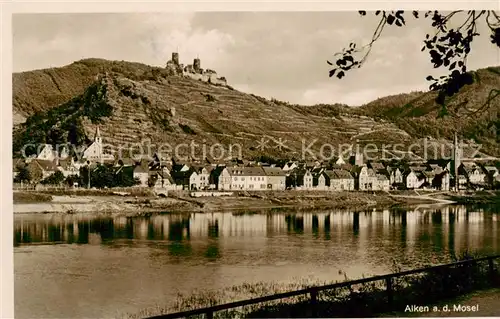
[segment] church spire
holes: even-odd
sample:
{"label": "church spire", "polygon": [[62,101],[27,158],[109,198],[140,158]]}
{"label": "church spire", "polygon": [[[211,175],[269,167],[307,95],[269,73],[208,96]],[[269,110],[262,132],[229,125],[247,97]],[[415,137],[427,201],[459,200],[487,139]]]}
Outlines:
{"label": "church spire", "polygon": [[101,141],[100,129],[99,131],[99,125],[98,127],[97,125],[96,130],[94,141],[98,143],[101,143],[102,139]]}

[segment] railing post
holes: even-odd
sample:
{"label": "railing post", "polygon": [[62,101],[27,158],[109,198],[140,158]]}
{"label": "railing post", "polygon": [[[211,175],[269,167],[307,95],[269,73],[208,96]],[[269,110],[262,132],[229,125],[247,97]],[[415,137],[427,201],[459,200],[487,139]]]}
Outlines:
{"label": "railing post", "polygon": [[388,303],[389,307],[392,307],[393,299],[392,282],[392,277],[388,277],[387,279],[386,277],[386,284],[388,299]]}
{"label": "railing post", "polygon": [[208,311],[206,314],[206,319],[213,319],[213,312],[212,311]]}
{"label": "railing post", "polygon": [[311,317],[316,317],[317,315],[317,298],[318,292],[316,289],[312,289],[310,292],[310,296],[311,300],[310,299],[311,307]]}

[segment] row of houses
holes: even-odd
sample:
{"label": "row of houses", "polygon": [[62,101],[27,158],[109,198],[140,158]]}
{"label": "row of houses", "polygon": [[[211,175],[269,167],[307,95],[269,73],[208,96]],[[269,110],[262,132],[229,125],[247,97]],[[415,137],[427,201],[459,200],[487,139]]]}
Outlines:
{"label": "row of houses", "polygon": [[448,190],[453,186],[457,189],[480,188],[491,187],[500,184],[500,175],[496,166],[461,160],[460,149],[455,137],[454,155],[452,159],[440,159],[423,162],[397,162],[369,161],[365,163],[361,153],[352,154],[347,160],[340,156],[328,162],[314,161],[286,161],[276,165],[241,159],[216,160],[205,158],[202,162],[193,159],[181,160],[173,158],[167,159],[157,154],[150,157],[126,158],[117,159],[104,152],[99,128],[97,126],[94,139],[90,145],[82,148],[82,159],[76,161],[66,148],[54,150],[51,145],[43,145],[38,154],[25,159],[13,159],[14,179],[21,169],[27,168],[35,183],[59,171],[66,177],[80,174],[81,167],[91,165],[105,165],[113,167],[118,171],[124,170],[140,182],[138,186],[177,189],[202,190],[206,189],[223,190],[279,190],[292,189],[315,190],[361,190],[420,189],[422,188]]}
{"label": "row of houses", "polygon": [[[483,188],[500,182],[500,174],[496,166],[470,162],[461,162],[457,169],[458,175],[453,174],[452,161],[446,160],[439,160],[417,163],[394,163],[370,162],[366,164],[356,165],[337,160],[333,165],[324,163],[292,161],[277,165],[240,160],[221,162],[176,161],[175,159],[165,160],[155,155],[148,159],[137,159],[125,158],[117,160],[108,160],[101,163],[105,165],[126,169],[140,182],[138,186],[174,189],[205,190],[283,190],[287,189],[318,190],[354,190],[369,191],[397,189],[431,189],[448,190],[458,181],[458,189]],[[72,157],[64,159],[47,160],[37,159],[14,159],[14,179],[21,168],[27,168],[39,181],[59,171],[66,177],[80,174],[81,167],[91,164],[89,160],[76,161]]]}

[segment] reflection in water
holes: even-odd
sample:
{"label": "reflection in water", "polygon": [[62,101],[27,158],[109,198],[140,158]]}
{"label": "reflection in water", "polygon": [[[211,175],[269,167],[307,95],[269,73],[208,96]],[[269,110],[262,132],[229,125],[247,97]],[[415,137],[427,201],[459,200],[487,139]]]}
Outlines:
{"label": "reflection in water", "polygon": [[160,215],[151,217],[137,217],[95,218],[76,215],[54,215],[16,216],[14,224],[14,244],[46,243],[91,244],[90,235],[96,235],[99,240],[92,241],[102,245],[115,244],[117,240],[150,241],[161,241],[168,242],[169,251],[172,256],[186,256],[192,253],[191,240],[207,239],[209,244],[206,255],[212,257],[221,256],[217,244],[220,238],[255,236],[263,235],[268,238],[281,235],[293,236],[302,235],[317,239],[324,233],[323,240],[336,240],[349,232],[354,237],[361,236],[360,248],[370,246],[370,238],[374,236],[385,238],[402,249],[414,249],[416,240],[420,248],[429,249],[435,252],[459,252],[472,247],[490,247],[492,251],[497,251],[498,241],[496,230],[499,222],[495,215],[487,210],[472,212],[461,206],[451,206],[436,209],[418,210],[404,210],[400,209],[349,213],[341,211],[306,213],[275,213],[243,215],[233,215],[221,213],[205,214]]}

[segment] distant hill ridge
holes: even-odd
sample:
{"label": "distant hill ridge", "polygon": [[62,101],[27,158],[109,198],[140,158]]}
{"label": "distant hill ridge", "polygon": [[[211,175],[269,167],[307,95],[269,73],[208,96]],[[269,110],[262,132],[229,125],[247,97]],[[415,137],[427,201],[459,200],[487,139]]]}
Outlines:
{"label": "distant hill ridge", "polygon": [[[209,144],[220,143],[224,144],[239,143],[244,147],[246,156],[262,155],[299,157],[305,141],[318,151],[322,144],[336,145],[355,142],[394,143],[404,140],[408,144],[421,137],[431,136],[439,143],[448,143],[451,138],[454,119],[436,117],[440,109],[433,101],[433,93],[413,93],[380,99],[358,108],[352,108],[340,104],[304,106],[264,98],[240,92],[226,85],[217,85],[189,77],[176,75],[168,68],[154,67],[139,63],[98,59],[84,59],[63,67],[18,73],[13,73],[13,111],[15,123],[14,142],[18,146],[34,138],[41,142],[56,139],[81,142],[92,137],[96,125],[100,125],[103,141],[114,145],[144,141],[179,143],[187,140]],[[491,87],[500,87],[500,78],[497,67],[477,71],[477,82],[465,88],[451,105],[469,98],[469,103],[485,99]],[[491,128],[486,133],[478,127],[475,120],[474,129],[462,119],[461,126],[475,134],[475,138],[489,143],[488,151],[499,154]],[[258,147],[261,139],[267,140],[266,147]],[[285,148],[278,147],[280,137],[285,142]],[[424,129],[417,127],[421,124],[425,125]]]}

